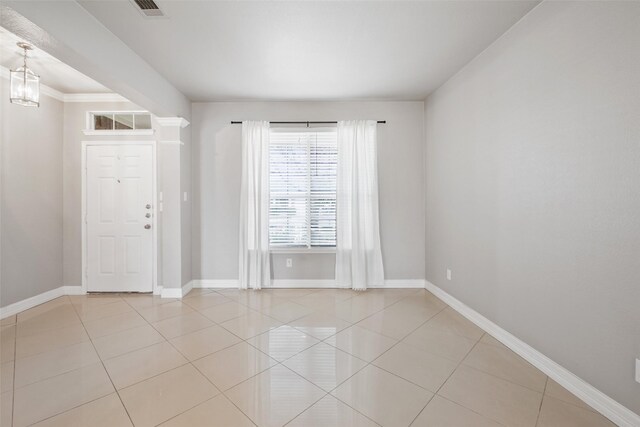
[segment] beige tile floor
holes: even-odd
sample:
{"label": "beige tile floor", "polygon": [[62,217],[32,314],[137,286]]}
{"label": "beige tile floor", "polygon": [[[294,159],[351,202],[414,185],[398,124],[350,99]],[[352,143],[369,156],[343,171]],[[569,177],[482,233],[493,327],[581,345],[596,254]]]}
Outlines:
{"label": "beige tile floor", "polygon": [[370,290],[359,294],[348,290],[291,289],[252,291],[195,289],[180,302],[147,295],[98,295],[62,297],[1,321],[0,338],[0,426],[12,426],[219,426],[383,426],[480,427],[484,426],[595,427],[614,425],[574,396],[425,290]]}

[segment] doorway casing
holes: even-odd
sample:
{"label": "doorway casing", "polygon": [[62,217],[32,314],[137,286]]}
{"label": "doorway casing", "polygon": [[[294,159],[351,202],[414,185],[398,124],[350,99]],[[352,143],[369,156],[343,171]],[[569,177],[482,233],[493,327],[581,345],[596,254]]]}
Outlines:
{"label": "doorway casing", "polygon": [[81,146],[82,153],[81,158],[81,213],[82,235],[82,294],[87,293],[88,285],[87,260],[88,256],[87,217],[87,146],[146,145],[151,146],[152,150],[152,203],[154,207],[151,220],[152,230],[152,291],[154,295],[159,295],[161,290],[158,284],[158,217],[160,210],[158,205],[157,188],[157,155],[156,151],[157,144],[155,140],[129,141],[108,141],[82,141]]}

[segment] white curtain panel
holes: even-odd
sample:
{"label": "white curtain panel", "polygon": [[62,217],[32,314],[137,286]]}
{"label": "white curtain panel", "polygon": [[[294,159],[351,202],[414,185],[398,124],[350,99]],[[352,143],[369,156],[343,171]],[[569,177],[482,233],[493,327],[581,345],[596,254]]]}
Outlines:
{"label": "white curtain panel", "polygon": [[338,121],[337,203],[336,281],[339,286],[350,287],[356,290],[364,290],[369,286],[383,286],[384,276],[379,230],[377,159],[377,121]]}
{"label": "white curtain panel", "polygon": [[269,122],[261,121],[244,121],[242,125],[242,174],[239,248],[240,289],[260,289],[270,283],[269,234]]}

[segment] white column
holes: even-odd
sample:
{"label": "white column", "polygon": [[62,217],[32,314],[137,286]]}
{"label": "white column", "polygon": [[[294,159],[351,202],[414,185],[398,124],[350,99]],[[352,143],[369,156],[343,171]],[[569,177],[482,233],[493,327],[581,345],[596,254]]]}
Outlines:
{"label": "white column", "polygon": [[158,125],[158,207],[160,228],[159,233],[159,282],[162,287],[161,296],[165,298],[182,298],[182,291],[181,204],[181,147],[183,143],[180,137],[181,129],[189,125],[188,121],[179,117],[155,118]]}

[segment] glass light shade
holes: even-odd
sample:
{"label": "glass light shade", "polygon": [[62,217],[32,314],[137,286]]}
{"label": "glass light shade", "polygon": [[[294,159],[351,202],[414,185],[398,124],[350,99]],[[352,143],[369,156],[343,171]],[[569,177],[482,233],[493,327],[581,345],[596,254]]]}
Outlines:
{"label": "glass light shade", "polygon": [[40,98],[39,83],[40,77],[27,68],[25,67],[21,67],[16,70],[10,72],[10,102],[25,106],[32,106],[39,107],[39,96]]}

